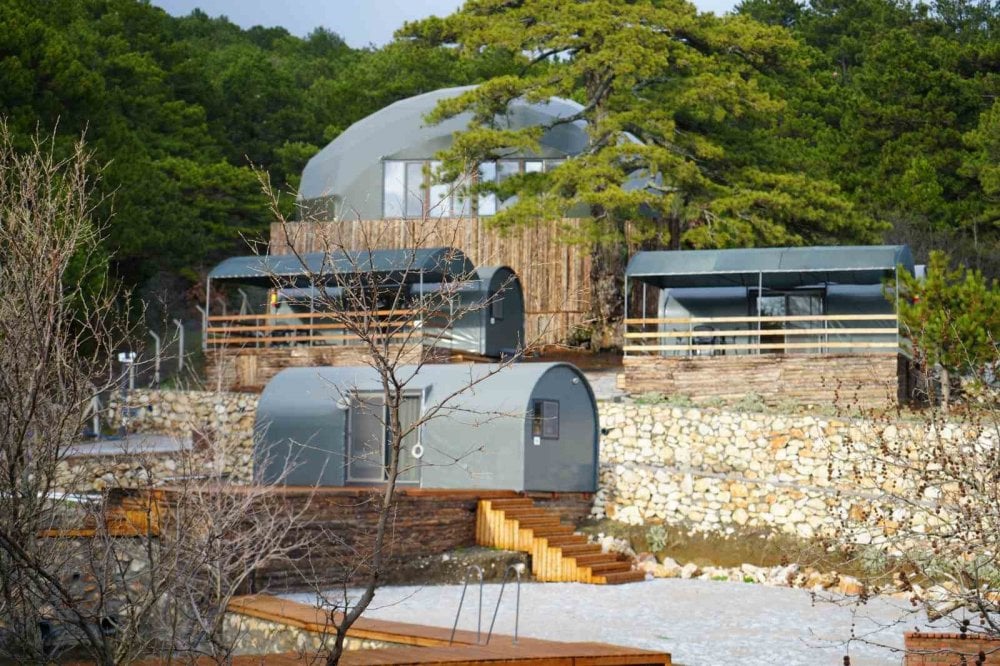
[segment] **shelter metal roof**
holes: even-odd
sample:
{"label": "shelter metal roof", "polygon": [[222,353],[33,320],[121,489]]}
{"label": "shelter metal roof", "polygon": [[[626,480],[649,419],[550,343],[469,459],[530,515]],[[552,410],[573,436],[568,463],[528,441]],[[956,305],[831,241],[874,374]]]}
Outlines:
{"label": "shelter metal roof", "polygon": [[786,288],[824,283],[857,284],[878,284],[902,265],[912,273],[914,269],[912,254],[906,245],[890,246],[835,246],[676,251],[650,251],[634,254],[626,269],[626,276],[662,288],[685,288],[739,286],[756,287],[759,281],[772,288]]}
{"label": "shelter metal roof", "polygon": [[213,268],[208,276],[210,280],[226,280],[270,283],[274,278],[315,275],[328,276],[364,273],[386,274],[397,273],[401,276],[409,274],[431,281],[466,276],[473,274],[474,266],[462,251],[454,248],[442,247],[436,248],[323,252],[308,253],[300,255],[256,255],[228,258]]}

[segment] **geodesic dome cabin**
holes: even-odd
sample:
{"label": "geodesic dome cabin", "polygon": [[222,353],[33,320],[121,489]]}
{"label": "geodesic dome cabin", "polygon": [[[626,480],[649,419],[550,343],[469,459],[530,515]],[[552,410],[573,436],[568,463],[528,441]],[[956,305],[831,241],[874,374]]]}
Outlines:
{"label": "geodesic dome cabin", "polygon": [[[402,483],[418,487],[580,492],[596,491],[598,464],[599,427],[596,400],[587,379],[577,367],[562,363],[521,363],[499,369],[487,364],[431,365],[401,368],[397,376],[408,379],[399,415],[404,427],[429,418],[404,439],[400,466]],[[300,486],[374,485],[385,481],[387,422],[380,375],[371,367],[286,368],[265,386],[257,411],[255,450],[255,476],[264,482]]]}
{"label": "geodesic dome cabin", "polygon": [[[512,353],[524,343],[524,299],[519,279],[508,266],[475,268],[462,251],[452,248],[321,252],[292,255],[230,257],[211,270],[206,285],[207,303],[211,303],[211,294],[225,284],[244,297],[237,314],[206,313],[205,348],[300,346],[356,345],[359,341],[343,327],[343,315],[353,309],[359,317],[382,317],[389,332],[442,349],[496,358]],[[370,290],[364,298],[358,298],[357,290]],[[256,299],[248,294],[255,288]],[[368,307],[357,307],[362,300]]]}
{"label": "geodesic dome cabin", "polygon": [[[466,130],[472,114],[464,113],[432,125],[423,120],[441,100],[457,96],[475,87],[469,86],[436,90],[396,102],[353,124],[309,160],[302,174],[299,197],[308,214],[320,217],[370,220],[400,218],[490,216],[503,204],[486,193],[474,202],[460,196],[455,187],[436,183],[429,176],[437,166],[433,156],[451,145],[454,133]],[[514,174],[546,171],[586,149],[588,142],[585,123],[578,120],[557,125],[546,130],[540,140],[540,150],[533,155],[513,153],[503,158],[480,165],[477,179],[496,182]],[[550,124],[576,115],[583,107],[571,100],[553,98],[537,104],[515,100],[497,121],[506,128],[517,129]]]}

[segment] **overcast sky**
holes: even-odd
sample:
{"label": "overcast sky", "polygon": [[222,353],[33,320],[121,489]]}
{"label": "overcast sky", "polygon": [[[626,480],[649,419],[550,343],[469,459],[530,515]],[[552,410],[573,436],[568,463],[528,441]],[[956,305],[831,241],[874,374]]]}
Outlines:
{"label": "overcast sky", "polygon": [[[371,44],[382,45],[391,40],[393,31],[406,21],[433,15],[446,16],[462,4],[461,0],[152,0],[152,4],[162,7],[171,14],[181,16],[198,7],[211,16],[223,15],[246,29],[255,25],[282,26],[295,35],[304,36],[319,25],[340,34],[351,47],[362,47]],[[736,0],[693,0],[702,11],[727,12],[735,5]]]}

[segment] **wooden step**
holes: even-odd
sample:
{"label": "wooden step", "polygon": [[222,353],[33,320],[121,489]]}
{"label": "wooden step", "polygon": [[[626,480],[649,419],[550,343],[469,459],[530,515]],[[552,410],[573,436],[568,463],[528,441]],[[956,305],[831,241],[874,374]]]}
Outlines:
{"label": "wooden step", "polygon": [[597,544],[579,543],[578,544],[564,545],[558,546],[563,554],[568,557],[602,555],[601,548]]}
{"label": "wooden step", "polygon": [[632,570],[631,564],[627,562],[615,561],[593,564],[588,566],[592,574],[598,574],[605,575],[611,573],[623,572]]}
{"label": "wooden step", "polygon": [[630,563],[618,560],[614,554],[602,553],[599,545],[590,543],[584,535],[575,533],[571,526],[563,524],[558,512],[534,506],[532,499],[522,497],[479,500],[476,522],[476,542],[480,545],[523,551],[530,554],[532,574],[540,581],[560,581],[604,584],[644,580],[644,573],[631,571]]}
{"label": "wooden step", "polygon": [[627,571],[629,572],[612,573],[596,576],[593,582],[597,584],[620,584],[645,581],[645,573],[641,571]]}
{"label": "wooden step", "polygon": [[588,544],[586,537],[576,534],[561,534],[548,539],[549,545],[556,546],[589,545]]}
{"label": "wooden step", "polygon": [[571,536],[576,533],[572,527],[560,524],[561,525],[547,526],[532,528],[535,532],[536,536],[541,537],[560,537]]}
{"label": "wooden step", "polygon": [[583,554],[567,554],[563,551],[566,557],[571,557],[575,560],[578,567],[587,566],[607,561],[607,555],[603,553]]}

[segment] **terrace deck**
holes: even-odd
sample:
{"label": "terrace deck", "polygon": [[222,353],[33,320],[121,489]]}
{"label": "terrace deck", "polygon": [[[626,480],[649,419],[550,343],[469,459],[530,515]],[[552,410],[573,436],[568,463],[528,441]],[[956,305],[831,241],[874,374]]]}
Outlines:
{"label": "terrace deck", "polygon": [[[489,645],[477,645],[477,634],[471,631],[456,631],[453,645],[449,643],[450,629],[367,618],[362,617],[349,631],[351,637],[394,643],[400,647],[350,651],[343,656],[340,664],[364,666],[382,666],[408,664],[447,664],[451,666],[494,664],[529,664],[539,666],[671,666],[670,654],[597,643],[567,643],[520,637],[515,645],[511,636],[494,634]],[[265,595],[251,595],[235,599],[229,606],[233,612],[315,632],[329,631],[327,614],[312,606]],[[234,661],[234,666],[265,664],[269,666],[302,666],[315,660],[315,655],[242,656]]]}

